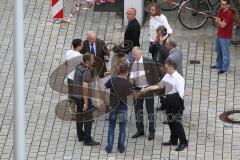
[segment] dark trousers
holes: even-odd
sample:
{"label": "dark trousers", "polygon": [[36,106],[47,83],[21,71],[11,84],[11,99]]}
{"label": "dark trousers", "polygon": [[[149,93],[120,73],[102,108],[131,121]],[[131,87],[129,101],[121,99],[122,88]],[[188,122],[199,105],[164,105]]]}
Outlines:
{"label": "dark trousers", "polygon": [[170,130],[171,134],[170,139],[172,142],[178,142],[178,140],[179,138],[180,144],[187,144],[187,141],[184,129],[182,125],[182,115],[184,107],[183,102],[183,101],[179,95],[178,93],[174,93],[176,94],[167,95],[166,98],[167,109],[166,111],[168,119],[168,123]]}
{"label": "dark trousers", "polygon": [[145,99],[146,105],[146,109],[148,114],[149,126],[149,131],[150,133],[154,133],[155,132],[154,113],[154,97],[150,97],[148,98],[143,98],[137,99],[135,106],[134,105],[135,111],[136,127],[139,132],[144,132],[144,126],[143,119],[144,121],[143,108],[143,103]]}
{"label": "dark trousers", "polygon": [[67,77],[68,91],[68,98],[69,100],[73,100],[73,96],[72,98],[73,92],[73,80],[68,78]]}
{"label": "dark trousers", "polygon": [[77,114],[76,118],[77,134],[79,139],[84,139],[84,142],[87,143],[92,141],[91,132],[92,128],[93,116],[93,109],[91,99],[89,99],[88,106],[88,110],[85,112],[83,112],[83,99],[78,99],[77,101],[76,99],[77,107]]}
{"label": "dark trousers", "polygon": [[162,109],[166,109],[166,100],[163,96],[159,96],[160,98],[161,107]]}
{"label": "dark trousers", "polygon": [[149,47],[149,51],[148,52],[152,54],[152,60],[154,56],[153,53],[153,48],[154,42],[150,42]]}

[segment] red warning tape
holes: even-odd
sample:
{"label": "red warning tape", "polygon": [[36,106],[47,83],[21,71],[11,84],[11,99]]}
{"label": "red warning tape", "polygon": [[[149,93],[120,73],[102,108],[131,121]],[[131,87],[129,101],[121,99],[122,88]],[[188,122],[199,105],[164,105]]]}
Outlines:
{"label": "red warning tape", "polygon": [[93,10],[94,6],[94,4],[99,5],[105,3],[115,3],[116,0],[81,0],[78,2],[77,2],[74,0],[73,1],[74,5],[74,9],[73,7],[72,11],[67,20],[61,19],[63,20],[48,20],[49,23],[56,24],[63,24],[61,23],[65,24],[70,23],[72,18],[79,15],[80,11],[83,10]]}

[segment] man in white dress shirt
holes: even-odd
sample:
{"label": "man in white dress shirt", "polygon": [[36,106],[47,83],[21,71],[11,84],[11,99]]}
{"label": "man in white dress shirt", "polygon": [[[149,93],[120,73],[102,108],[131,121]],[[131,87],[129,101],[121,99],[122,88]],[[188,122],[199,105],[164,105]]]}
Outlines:
{"label": "man in white dress shirt", "polygon": [[73,94],[73,85],[74,75],[75,71],[74,71],[76,66],[81,62],[83,57],[79,50],[81,50],[83,46],[82,41],[81,39],[74,39],[72,42],[72,49],[67,51],[65,57],[65,64],[67,68],[67,73],[68,73],[67,77],[68,91],[68,104],[69,110],[72,114],[72,119],[75,120],[76,118],[75,104],[74,99],[72,96]]}
{"label": "man in white dress shirt", "polygon": [[180,142],[178,146],[175,150],[176,151],[182,151],[188,144],[185,133],[184,129],[181,122],[181,118],[184,108],[184,101],[183,103],[184,92],[185,82],[183,77],[176,70],[177,67],[176,62],[170,59],[167,59],[165,63],[165,67],[167,72],[163,79],[157,84],[155,85],[146,87],[141,90],[144,93],[153,90],[161,89],[165,87],[166,104],[167,106],[166,111],[168,119],[168,124],[171,132],[170,139],[168,142],[163,143],[164,146],[177,145],[178,143],[178,138]]}

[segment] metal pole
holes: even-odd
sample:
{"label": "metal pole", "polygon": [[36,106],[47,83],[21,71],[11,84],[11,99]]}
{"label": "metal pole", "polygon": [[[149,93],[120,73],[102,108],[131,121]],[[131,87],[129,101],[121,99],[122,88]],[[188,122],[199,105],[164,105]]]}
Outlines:
{"label": "metal pole", "polygon": [[15,67],[15,83],[14,104],[14,159],[17,160],[25,160],[25,110],[24,106],[25,102],[24,91],[24,41],[23,10],[23,0],[15,0],[15,28],[14,32],[15,36],[14,40],[15,52]]}

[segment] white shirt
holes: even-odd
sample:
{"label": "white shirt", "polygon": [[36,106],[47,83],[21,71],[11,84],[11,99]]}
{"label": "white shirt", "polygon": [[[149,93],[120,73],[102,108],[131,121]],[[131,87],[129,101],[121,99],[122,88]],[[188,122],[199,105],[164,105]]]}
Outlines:
{"label": "white shirt", "polygon": [[161,25],[162,25],[167,29],[167,33],[170,34],[173,32],[171,27],[170,26],[167,19],[165,15],[161,14],[160,16],[153,16],[150,18],[149,33],[149,40],[150,42],[154,42],[156,38],[157,34],[156,29]]}
{"label": "white shirt", "polygon": [[72,80],[74,79],[75,68],[82,60],[83,55],[81,54],[80,53],[80,52],[72,50],[68,50],[66,53],[65,57],[65,61],[69,61],[67,63],[67,70],[71,69],[70,73],[68,70],[69,73],[67,77],[68,78]]}
{"label": "white shirt", "polygon": [[[132,69],[130,73],[130,77],[128,78],[133,79],[134,79],[137,81],[135,82],[138,87],[144,87],[148,85],[147,79],[146,78],[146,74],[144,68],[143,62],[143,58],[141,55],[141,58],[137,61],[135,60],[132,66]],[[138,65],[139,68],[137,68],[137,65]],[[138,64],[136,63],[140,63]]]}
{"label": "white shirt", "polygon": [[176,70],[172,75],[168,74],[167,73],[159,83],[159,86],[162,88],[166,87],[165,88],[165,94],[170,94],[179,93],[180,96],[183,100],[184,94],[185,81],[184,79]]}

